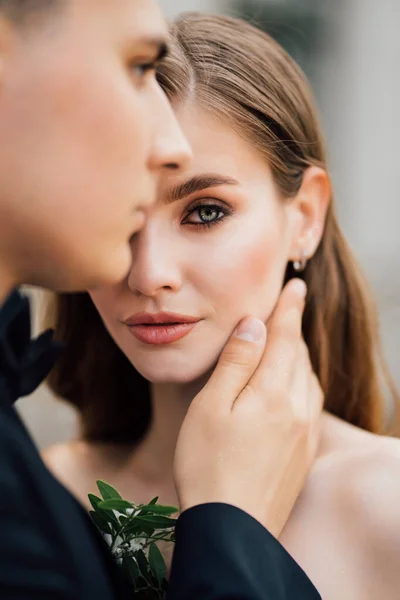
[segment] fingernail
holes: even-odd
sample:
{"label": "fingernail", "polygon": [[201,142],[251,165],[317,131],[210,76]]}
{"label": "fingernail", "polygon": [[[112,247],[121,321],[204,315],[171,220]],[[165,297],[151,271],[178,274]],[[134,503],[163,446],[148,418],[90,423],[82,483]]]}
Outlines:
{"label": "fingernail", "polygon": [[238,326],[236,331],[236,335],[239,339],[251,342],[260,342],[264,339],[265,333],[265,326],[262,321],[253,317],[247,317]]}
{"label": "fingernail", "polygon": [[296,278],[297,279],[292,280],[292,286],[293,290],[297,293],[299,297],[304,298],[306,297],[307,291],[307,287],[304,281],[300,279]]}

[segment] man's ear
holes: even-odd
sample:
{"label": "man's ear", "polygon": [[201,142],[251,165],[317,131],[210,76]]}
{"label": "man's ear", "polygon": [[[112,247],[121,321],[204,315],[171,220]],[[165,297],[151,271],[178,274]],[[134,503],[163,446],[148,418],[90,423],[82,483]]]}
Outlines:
{"label": "man's ear", "polygon": [[329,176],[325,170],[319,167],[312,166],[305,171],[300,189],[295,197],[289,201],[289,210],[295,217],[294,221],[292,242],[290,250],[290,260],[295,261],[299,261],[306,260],[312,257],[316,250],[322,237],[324,229],[326,216],[331,199],[331,186]]}

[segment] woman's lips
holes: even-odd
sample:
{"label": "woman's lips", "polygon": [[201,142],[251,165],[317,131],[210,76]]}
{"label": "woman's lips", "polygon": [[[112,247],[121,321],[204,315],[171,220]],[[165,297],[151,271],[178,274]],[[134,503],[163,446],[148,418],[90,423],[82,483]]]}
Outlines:
{"label": "woman's lips", "polygon": [[151,344],[155,345],[171,343],[180,339],[189,334],[191,330],[195,327],[198,322],[184,323],[166,323],[162,324],[134,325],[128,326],[130,333],[140,341],[146,344]]}
{"label": "woman's lips", "polygon": [[173,313],[161,312],[156,314],[146,313],[138,313],[128,318],[125,322],[133,336],[143,343],[156,345],[159,344],[167,344],[178,340],[190,333],[190,332],[201,319],[184,315]]}

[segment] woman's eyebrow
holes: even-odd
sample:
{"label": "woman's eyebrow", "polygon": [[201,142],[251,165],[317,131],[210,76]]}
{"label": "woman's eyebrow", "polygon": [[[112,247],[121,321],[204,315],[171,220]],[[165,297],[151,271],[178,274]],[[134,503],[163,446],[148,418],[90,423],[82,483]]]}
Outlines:
{"label": "woman's eyebrow", "polygon": [[129,43],[126,47],[136,54],[140,54],[143,52],[150,52],[154,54],[153,59],[155,63],[159,63],[163,61],[168,54],[170,49],[168,37],[165,37],[161,36],[143,36],[140,38],[133,38],[129,40]]}
{"label": "woman's eyebrow", "polygon": [[202,191],[208,188],[224,185],[238,185],[239,183],[237,180],[231,177],[224,176],[217,174],[205,174],[191,177],[188,179],[176,185],[169,190],[165,202],[170,203],[184,198],[198,191]]}

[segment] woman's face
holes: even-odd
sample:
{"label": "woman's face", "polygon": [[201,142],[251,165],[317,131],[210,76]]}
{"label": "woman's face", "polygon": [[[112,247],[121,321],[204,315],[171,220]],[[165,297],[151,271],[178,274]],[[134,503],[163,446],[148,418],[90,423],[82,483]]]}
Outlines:
{"label": "woman's face", "polygon": [[170,173],[163,178],[157,202],[150,215],[147,225],[133,240],[133,262],[129,277],[119,285],[93,292],[91,296],[113,338],[135,367],[148,381],[184,383],[193,381],[207,373],[215,364],[222,349],[241,318],[247,315],[254,315],[267,322],[279,295],[288,261],[298,256],[297,238],[304,227],[303,206],[295,201],[283,202],[275,185],[267,161],[227,123],[207,113],[192,104],[177,107],[178,120],[193,150],[194,161],[189,170],[177,175]]}

